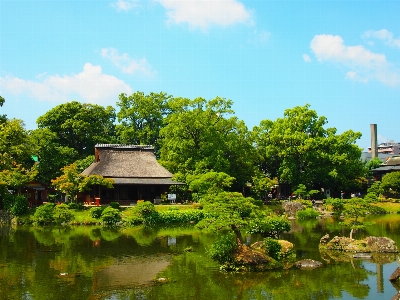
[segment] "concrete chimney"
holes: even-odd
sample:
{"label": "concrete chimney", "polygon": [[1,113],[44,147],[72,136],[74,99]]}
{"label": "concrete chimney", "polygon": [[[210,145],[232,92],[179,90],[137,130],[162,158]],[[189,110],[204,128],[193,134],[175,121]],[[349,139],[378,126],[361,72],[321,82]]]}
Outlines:
{"label": "concrete chimney", "polygon": [[377,124],[370,124],[371,136],[371,147],[372,159],[376,157],[378,157],[378,152],[377,135]]}

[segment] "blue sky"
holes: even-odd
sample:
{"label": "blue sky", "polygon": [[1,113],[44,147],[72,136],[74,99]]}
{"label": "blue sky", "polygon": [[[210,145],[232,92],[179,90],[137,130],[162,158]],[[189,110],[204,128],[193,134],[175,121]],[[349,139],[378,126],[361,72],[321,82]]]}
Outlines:
{"label": "blue sky", "polygon": [[321,116],[327,116],[329,127],[336,127],[339,133],[349,129],[362,132],[363,136],[357,144],[363,148],[370,146],[370,124],[377,123],[379,142],[391,141],[400,142],[399,102],[400,98],[400,1],[301,1],[175,0],[41,1],[0,0],[0,93],[6,100],[0,112],[25,121],[27,129],[35,129],[37,118],[55,106],[72,100],[116,107],[119,94],[140,91],[146,93],[162,91],[177,97],[212,99],[217,96],[233,100],[236,116],[244,121],[250,129],[264,119],[274,120],[282,116],[285,109],[308,103]]}

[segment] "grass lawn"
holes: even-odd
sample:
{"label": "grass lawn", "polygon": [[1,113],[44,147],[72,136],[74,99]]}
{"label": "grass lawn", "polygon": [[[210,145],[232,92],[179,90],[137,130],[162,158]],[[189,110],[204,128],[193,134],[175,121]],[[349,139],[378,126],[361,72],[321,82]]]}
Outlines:
{"label": "grass lawn", "polygon": [[375,205],[384,209],[388,212],[392,213],[396,213],[400,212],[400,203],[386,202],[379,202],[375,204],[372,205]]}

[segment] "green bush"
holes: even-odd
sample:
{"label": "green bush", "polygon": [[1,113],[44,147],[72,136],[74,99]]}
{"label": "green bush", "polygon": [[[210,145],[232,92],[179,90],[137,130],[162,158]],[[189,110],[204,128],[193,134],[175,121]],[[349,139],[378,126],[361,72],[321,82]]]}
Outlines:
{"label": "green bush", "polygon": [[83,203],[81,203],[69,202],[68,205],[69,209],[83,210],[84,208],[84,207]]}
{"label": "green bush", "polygon": [[297,210],[296,217],[301,220],[310,219],[314,219],[319,216],[319,214],[315,209],[311,208],[306,208],[306,209],[298,211]]}
{"label": "green bush", "polygon": [[110,225],[114,225],[121,221],[121,212],[117,209],[110,207],[106,207],[103,211],[101,215],[101,219],[105,224]]}
{"label": "green bush", "polygon": [[33,217],[34,221],[40,224],[46,224],[54,222],[54,210],[55,204],[53,203],[46,203],[46,204],[39,206],[36,210]]}
{"label": "green bush", "polygon": [[25,196],[21,195],[17,195],[12,197],[15,199],[13,205],[10,210],[13,215],[16,216],[20,216],[25,214],[28,213],[29,209],[29,204],[28,200]]}
{"label": "green bush", "polygon": [[158,223],[159,223],[159,214],[156,210],[154,204],[148,201],[144,201],[142,202],[138,202],[136,206],[133,209],[133,215],[137,217],[132,217],[130,218],[130,222],[136,222],[141,219],[143,220],[143,224],[148,225],[154,225]]}
{"label": "green bush", "polygon": [[202,210],[196,209],[189,209],[185,210],[170,210],[162,211],[158,213],[158,223],[166,224],[181,223],[197,223],[204,218],[204,214]]}
{"label": "green bush", "polygon": [[117,202],[111,202],[110,201],[109,206],[115,209],[119,209],[120,208],[120,204]]}
{"label": "green bush", "polygon": [[326,204],[331,205],[333,211],[338,213],[339,212],[343,211],[344,207],[344,201],[341,200],[343,199],[334,198],[330,198],[326,200]]}
{"label": "green bush", "polygon": [[59,204],[55,206],[53,211],[55,220],[57,224],[66,223],[70,221],[73,220],[74,216],[74,215],[70,210],[69,206],[66,204]]}
{"label": "green bush", "polygon": [[268,255],[276,260],[279,260],[280,256],[280,252],[282,248],[282,247],[277,240],[269,237],[268,237],[264,239],[264,244]]}
{"label": "green bush", "polygon": [[208,252],[210,256],[213,260],[215,260],[221,264],[232,263],[234,262],[234,255],[238,248],[237,239],[236,241],[236,236],[233,232],[229,232],[221,237],[220,239],[213,244],[212,245]]}
{"label": "green bush", "polygon": [[100,219],[101,215],[102,215],[103,209],[102,207],[98,206],[99,207],[94,207],[90,208],[89,213],[91,217],[96,219]]}

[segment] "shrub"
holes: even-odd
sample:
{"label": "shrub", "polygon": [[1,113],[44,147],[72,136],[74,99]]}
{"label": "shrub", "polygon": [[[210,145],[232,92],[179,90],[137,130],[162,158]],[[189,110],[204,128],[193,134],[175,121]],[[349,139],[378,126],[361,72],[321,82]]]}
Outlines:
{"label": "shrub", "polygon": [[73,213],[70,210],[68,205],[66,204],[59,204],[55,206],[53,211],[55,220],[58,224],[65,223],[71,221],[74,217]]}
{"label": "shrub", "polygon": [[268,237],[264,239],[264,244],[268,255],[276,260],[279,260],[280,256],[280,252],[282,248],[282,247],[277,240],[269,237]]}
{"label": "shrub", "polygon": [[166,224],[181,223],[197,223],[204,218],[204,214],[202,210],[196,209],[189,209],[185,210],[170,210],[162,211],[158,213],[158,220],[156,220],[160,223]]}
{"label": "shrub", "polygon": [[101,215],[102,215],[103,209],[102,207],[98,206],[99,207],[94,207],[90,208],[89,213],[91,217],[96,219],[100,219]]}
{"label": "shrub", "polygon": [[83,203],[81,203],[69,202],[68,205],[69,209],[83,210],[84,208],[84,207]]}
{"label": "shrub", "polygon": [[43,224],[50,223],[54,222],[54,210],[55,204],[53,203],[46,203],[46,204],[39,206],[36,210],[33,217],[34,221],[40,224]]}
{"label": "shrub", "polygon": [[335,212],[341,212],[344,208],[344,203],[341,199],[335,198],[331,198],[326,200],[326,203],[332,206],[332,210]]}
{"label": "shrub", "polygon": [[234,262],[234,255],[238,247],[236,236],[233,232],[229,232],[221,237],[220,239],[213,244],[212,245],[208,252],[210,256],[213,260],[215,260],[221,264],[231,263]]}
{"label": "shrub", "polygon": [[117,209],[110,207],[106,207],[103,211],[101,215],[101,219],[105,224],[110,225],[114,225],[121,221],[121,212]]}
{"label": "shrub", "polygon": [[14,198],[13,202],[14,202],[10,210],[13,215],[16,216],[20,216],[26,214],[29,210],[29,204],[28,200],[25,196],[21,195],[17,195],[15,196],[11,196]]}
{"label": "shrub", "polygon": [[110,202],[109,206],[115,209],[119,209],[120,208],[120,204],[117,202]]}
{"label": "shrub", "polygon": [[298,211],[297,210],[296,217],[301,220],[309,219],[313,219],[319,216],[319,214],[315,209],[311,208],[306,208],[306,209]]}

